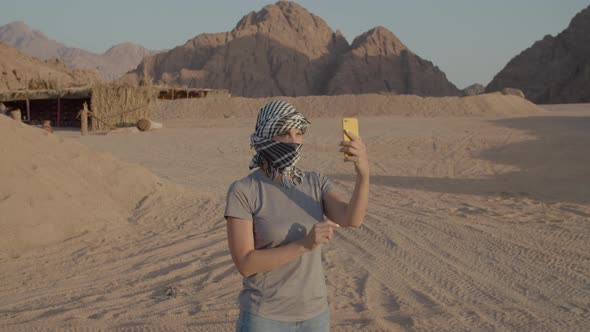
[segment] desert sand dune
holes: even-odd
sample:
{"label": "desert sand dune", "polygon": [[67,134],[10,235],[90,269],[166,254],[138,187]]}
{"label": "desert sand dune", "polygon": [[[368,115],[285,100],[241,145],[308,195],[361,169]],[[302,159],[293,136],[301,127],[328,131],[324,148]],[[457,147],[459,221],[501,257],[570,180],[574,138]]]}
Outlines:
{"label": "desert sand dune", "polygon": [[[365,224],[359,229],[340,229],[334,241],[323,248],[333,331],[482,331],[505,330],[546,331],[581,331],[590,325],[590,198],[590,154],[590,107],[543,110],[534,105],[508,115],[507,109],[487,112],[474,106],[437,113],[427,100],[416,117],[395,108],[389,116],[370,105],[359,114],[361,134],[368,146],[372,172],[369,207]],[[24,188],[20,201],[47,201],[47,190],[35,197],[23,178],[39,179],[33,171],[6,173],[12,169],[30,169],[33,161],[25,158],[41,153],[47,178],[63,171],[71,174],[72,151],[78,151],[85,161],[75,165],[89,167],[85,192],[97,187],[96,196],[105,190],[91,173],[106,168],[122,177],[110,184],[119,218],[112,221],[120,227],[92,229],[47,245],[24,248],[8,243],[13,252],[0,256],[0,328],[23,330],[50,328],[174,331],[230,331],[238,315],[236,300],[242,281],[230,258],[225,238],[224,204],[227,187],[235,179],[247,174],[251,152],[248,137],[253,129],[257,107],[265,101],[231,98],[230,104],[219,101],[179,101],[158,106],[164,129],[145,133],[80,136],[68,131],[49,136],[37,129],[20,129],[0,118],[1,133],[20,132],[18,138],[3,137],[2,153],[18,153],[8,145],[44,146],[41,150],[28,149],[1,171],[2,181],[11,178]],[[296,99],[301,112],[315,114],[304,145],[300,167],[325,172],[343,192],[349,195],[354,184],[352,165],[343,163],[338,148],[340,115],[364,103],[360,101],[321,100],[327,96]],[[127,197],[119,197],[132,180],[145,184],[152,194],[131,190]],[[333,110],[347,103],[353,104],[339,113],[321,112],[320,104]],[[70,191],[58,191],[52,200],[65,205],[60,199]],[[3,213],[16,207],[3,200],[0,204]],[[505,103],[523,106],[522,102],[509,96]],[[59,225],[66,212],[48,220]],[[486,104],[486,99],[475,99],[473,105]],[[80,224],[94,222],[78,216]]]}
{"label": "desert sand dune", "polygon": [[[419,116],[428,117],[500,115],[532,114],[542,112],[541,108],[525,99],[515,96],[498,93],[492,93],[466,97],[423,97],[411,95],[373,94],[326,96],[278,97],[292,103],[297,109],[306,109],[306,116],[312,117],[355,116],[359,115],[376,116]],[[277,97],[261,98],[251,98],[234,97],[230,98],[208,98],[197,100],[178,100],[159,104],[154,111],[155,117],[162,120],[209,119],[225,117],[255,117],[259,109],[267,102]]]}

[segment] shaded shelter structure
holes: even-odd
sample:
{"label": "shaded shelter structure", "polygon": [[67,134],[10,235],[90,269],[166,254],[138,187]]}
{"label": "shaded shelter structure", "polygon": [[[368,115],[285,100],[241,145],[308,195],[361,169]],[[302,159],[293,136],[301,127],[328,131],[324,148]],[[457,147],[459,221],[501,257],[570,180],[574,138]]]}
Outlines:
{"label": "shaded shelter structure", "polygon": [[41,90],[26,90],[0,91],[0,102],[4,103],[8,109],[20,109],[23,116],[23,120],[30,124],[40,124],[45,120],[50,120],[54,127],[82,127],[78,115],[85,102],[90,112],[89,127],[93,130],[105,130],[123,126],[134,125],[141,118],[149,118],[151,111],[150,104],[157,99],[157,91],[151,87],[138,87],[113,83],[108,83],[85,87]]}
{"label": "shaded shelter structure", "polygon": [[200,88],[177,88],[157,86],[153,88],[155,88],[158,92],[158,99],[165,100],[188,99],[192,98],[221,97],[230,97],[229,90],[218,89]]}
{"label": "shaded shelter structure", "polygon": [[91,96],[91,87],[82,87],[80,88],[57,89],[27,90],[0,91],[0,102],[4,103],[8,109],[20,109],[24,121],[31,124],[40,124],[45,120],[50,120],[53,125],[59,127],[80,127],[80,121],[76,118],[77,114],[82,107],[84,103],[90,104]]}

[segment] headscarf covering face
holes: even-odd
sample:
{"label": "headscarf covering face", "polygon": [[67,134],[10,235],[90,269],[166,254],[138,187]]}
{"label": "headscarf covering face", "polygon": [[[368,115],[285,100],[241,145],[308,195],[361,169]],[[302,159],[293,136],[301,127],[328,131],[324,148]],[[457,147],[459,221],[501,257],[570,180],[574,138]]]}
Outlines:
{"label": "headscarf covering face", "polygon": [[273,180],[282,174],[282,183],[285,187],[290,188],[302,182],[303,172],[295,166],[300,157],[301,144],[293,143],[285,143],[272,140],[274,136],[285,133],[291,129],[298,129],[304,132],[311,123],[290,104],[284,101],[270,101],[260,110],[257,119],[255,131],[251,136],[251,147],[255,149],[256,153],[253,157],[249,167],[252,169],[256,167],[260,167],[266,162],[266,174]]}

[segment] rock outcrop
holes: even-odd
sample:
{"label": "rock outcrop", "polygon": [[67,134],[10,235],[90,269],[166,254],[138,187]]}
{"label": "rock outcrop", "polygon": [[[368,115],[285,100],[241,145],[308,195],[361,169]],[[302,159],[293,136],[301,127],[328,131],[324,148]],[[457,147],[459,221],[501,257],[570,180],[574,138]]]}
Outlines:
{"label": "rock outcrop", "polygon": [[467,87],[462,90],[462,96],[473,96],[481,94],[485,92],[485,86],[481,85],[483,84],[476,83]]}
{"label": "rock outcrop", "polygon": [[425,96],[446,96],[459,95],[460,91],[451,83],[447,80],[446,75],[429,61],[422,59],[411,51],[391,32],[383,27],[376,27],[355,38],[349,51],[343,55],[338,69],[328,86],[328,95],[379,92],[383,91],[398,94],[411,94]]}
{"label": "rock outcrop", "polygon": [[254,97],[282,95],[294,96],[316,94],[323,89],[340,53],[348,48],[348,44],[341,34],[330,29],[325,21],[292,2],[280,2],[275,5],[266,6],[260,12],[252,12],[243,17],[232,31],[224,33],[202,34],[169,51],[144,59],[135,72],[138,77],[148,77],[157,82],[175,85],[228,89],[235,95]]}
{"label": "rock outcrop", "polygon": [[486,88],[487,92],[498,91],[506,87],[517,88],[521,90],[528,99],[536,103],[577,103],[590,102],[590,5],[574,17],[567,28],[555,37],[548,35],[512,59],[494,78]]}
{"label": "rock outcrop", "polygon": [[55,59],[44,62],[36,58],[27,55],[20,52],[14,48],[0,41],[0,90],[37,89],[58,88],[62,88],[87,85],[99,80],[95,72],[83,70],[70,70],[60,61]]}
{"label": "rock outcrop", "polygon": [[502,88],[500,92],[505,95],[512,95],[527,99],[526,98],[526,97],[522,90],[514,88]]}
{"label": "rock outcrop", "polygon": [[436,96],[445,95],[459,95],[458,89],[446,80],[445,75],[431,63],[418,57],[405,47],[392,33],[381,27],[376,28],[360,36],[351,47],[340,32],[332,30],[323,19],[309,12],[304,8],[292,2],[280,1],[275,4],[266,6],[258,12],[252,12],[243,17],[232,31],[223,33],[202,34],[169,51],[145,58],[135,71],[126,76],[127,80],[145,79],[172,85],[228,89],[234,95],[249,97],[318,95],[352,93],[380,92],[407,93]]}

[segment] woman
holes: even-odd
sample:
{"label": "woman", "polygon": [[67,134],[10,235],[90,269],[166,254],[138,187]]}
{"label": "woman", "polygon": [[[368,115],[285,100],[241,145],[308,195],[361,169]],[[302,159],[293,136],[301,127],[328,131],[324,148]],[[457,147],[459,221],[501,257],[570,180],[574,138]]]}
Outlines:
{"label": "woman", "polygon": [[346,202],[325,175],[315,172],[304,172],[296,167],[306,130],[311,123],[291,105],[283,101],[271,101],[260,110],[254,132],[251,136],[251,145],[256,151],[249,168],[256,169],[246,177],[233,183],[228,191],[225,215],[227,226],[229,247],[233,261],[243,277],[243,288],[239,296],[240,316],[236,325],[236,331],[329,331],[329,313],[320,247],[331,241],[335,229],[341,227],[358,227],[362,224],[368,202],[369,168],[365,145],[359,138],[347,132],[352,141],[340,141],[340,151],[350,154],[343,161],[354,163],[356,174],[356,184],[350,201]]}

